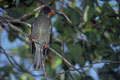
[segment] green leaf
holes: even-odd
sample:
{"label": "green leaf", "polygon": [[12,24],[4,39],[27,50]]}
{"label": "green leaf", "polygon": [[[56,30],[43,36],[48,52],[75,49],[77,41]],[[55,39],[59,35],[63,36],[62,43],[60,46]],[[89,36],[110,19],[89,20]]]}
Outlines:
{"label": "green leaf", "polygon": [[58,66],[59,65],[63,62],[62,61],[59,57],[55,56],[54,59],[54,63],[52,65],[52,69],[56,69]]}
{"label": "green leaf", "polygon": [[88,39],[89,43],[93,45],[96,45],[97,41],[97,36],[95,34],[97,33],[92,32],[90,34],[89,32]]}
{"label": "green leaf", "polygon": [[33,76],[27,73],[23,73],[25,74],[22,74],[20,78],[22,79],[20,80],[34,80],[34,78],[32,77]]}
{"label": "green leaf", "polygon": [[101,8],[100,7],[96,7],[96,11],[99,13],[101,13]]}
{"label": "green leaf", "polygon": [[16,39],[17,38],[10,35],[8,35],[8,38],[10,42],[14,42]]}
{"label": "green leaf", "polygon": [[26,5],[27,4],[30,4],[33,0],[25,0]]}
{"label": "green leaf", "polygon": [[84,59],[82,55],[83,55],[83,51],[81,46],[78,44],[69,44],[67,45],[71,55],[72,56],[72,60],[76,62],[74,63],[80,64],[80,66],[83,66],[84,64]]}
{"label": "green leaf", "polygon": [[110,34],[108,32],[104,32],[105,37],[109,39],[110,38]]}
{"label": "green leaf", "polygon": [[16,8],[12,8],[8,10],[8,15],[14,18],[20,18],[25,12],[25,7],[20,7]]}
{"label": "green leaf", "polygon": [[77,7],[76,6],[76,2],[74,1],[69,1],[68,5],[73,8]]}
{"label": "green leaf", "polygon": [[90,8],[91,7],[87,5],[85,9],[83,18],[86,23],[88,20],[88,12]]}
{"label": "green leaf", "polygon": [[60,44],[53,41],[52,41],[50,46],[56,50],[57,52],[61,53],[63,51],[61,49],[61,45]]}

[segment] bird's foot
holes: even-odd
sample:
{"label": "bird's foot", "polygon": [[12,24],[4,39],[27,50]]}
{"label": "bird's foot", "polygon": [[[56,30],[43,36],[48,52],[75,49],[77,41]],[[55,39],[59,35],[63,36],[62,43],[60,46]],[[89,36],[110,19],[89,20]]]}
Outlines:
{"label": "bird's foot", "polygon": [[45,45],[45,48],[48,48],[49,46],[47,42]]}
{"label": "bird's foot", "polygon": [[32,35],[31,38],[32,39],[36,39],[36,37]]}

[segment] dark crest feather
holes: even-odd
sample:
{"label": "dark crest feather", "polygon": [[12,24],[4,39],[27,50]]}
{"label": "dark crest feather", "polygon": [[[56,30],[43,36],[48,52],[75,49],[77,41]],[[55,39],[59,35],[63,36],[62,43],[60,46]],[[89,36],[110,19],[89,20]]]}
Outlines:
{"label": "dark crest feather", "polygon": [[43,13],[47,13],[51,12],[51,10],[48,6],[44,6],[42,10],[41,11],[45,12]]}

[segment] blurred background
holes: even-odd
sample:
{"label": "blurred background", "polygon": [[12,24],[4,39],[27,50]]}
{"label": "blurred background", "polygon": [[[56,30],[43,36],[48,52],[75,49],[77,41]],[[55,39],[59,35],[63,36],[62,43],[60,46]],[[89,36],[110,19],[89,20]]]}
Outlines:
{"label": "blurred background", "polygon": [[120,0],[0,0],[0,80],[46,80],[43,71],[32,71],[33,63],[33,56],[30,49],[30,43],[29,45],[30,40],[25,36],[23,32],[30,34],[30,25],[33,21],[38,15],[40,11],[40,6],[45,4],[49,4],[49,5],[55,13],[54,15],[50,16],[52,23],[52,38],[50,43],[50,47],[57,51],[61,55],[65,58],[76,68],[80,68],[80,71],[87,75],[84,77],[76,71],[70,69],[73,69],[64,62],[64,61],[49,50],[48,51],[45,57],[45,61],[46,71],[50,80],[120,80]]}

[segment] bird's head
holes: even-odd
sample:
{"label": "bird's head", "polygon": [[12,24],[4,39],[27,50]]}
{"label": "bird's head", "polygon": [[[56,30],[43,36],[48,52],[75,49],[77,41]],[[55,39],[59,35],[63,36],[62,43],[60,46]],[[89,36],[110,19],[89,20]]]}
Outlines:
{"label": "bird's head", "polygon": [[47,6],[44,6],[41,11],[41,13],[45,14],[46,15],[50,15],[55,13],[50,11],[52,10]]}

